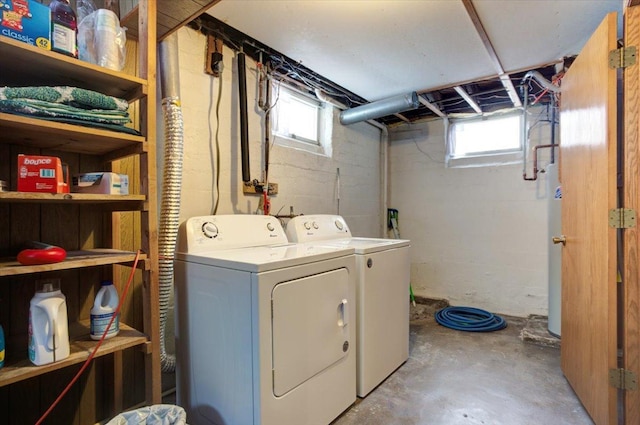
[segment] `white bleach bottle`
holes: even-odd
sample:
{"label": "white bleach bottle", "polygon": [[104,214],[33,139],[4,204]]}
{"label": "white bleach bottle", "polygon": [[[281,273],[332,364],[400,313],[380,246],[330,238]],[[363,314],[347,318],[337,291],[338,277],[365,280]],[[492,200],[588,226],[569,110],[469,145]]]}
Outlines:
{"label": "white bleach bottle", "polygon": [[[112,281],[108,280],[101,281],[101,287],[96,296],[93,307],[90,312],[90,337],[94,340],[100,340],[117,308],[119,301],[118,293]],[[119,313],[114,320],[105,338],[106,339],[110,338],[118,334],[119,330]]]}
{"label": "white bleach bottle", "polygon": [[28,351],[31,362],[36,365],[42,365],[55,362],[67,358],[70,354],[66,300],[59,287],[59,280],[46,280],[38,282],[41,285],[30,302],[29,323],[29,340]]}

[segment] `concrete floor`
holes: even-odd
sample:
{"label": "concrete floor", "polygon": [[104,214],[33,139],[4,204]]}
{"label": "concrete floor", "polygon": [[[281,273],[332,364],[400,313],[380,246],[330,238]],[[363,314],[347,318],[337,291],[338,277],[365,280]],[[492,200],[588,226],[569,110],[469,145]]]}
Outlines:
{"label": "concrete floor", "polygon": [[364,399],[359,399],[353,406],[334,421],[332,425],[509,425],[567,425],[572,424],[587,425],[593,423],[563,376],[560,367],[560,352],[558,348],[543,346],[523,341],[520,336],[527,319],[505,317],[509,326],[502,331],[487,333],[473,333],[456,331],[438,325],[429,313],[419,320],[411,320],[409,360]]}

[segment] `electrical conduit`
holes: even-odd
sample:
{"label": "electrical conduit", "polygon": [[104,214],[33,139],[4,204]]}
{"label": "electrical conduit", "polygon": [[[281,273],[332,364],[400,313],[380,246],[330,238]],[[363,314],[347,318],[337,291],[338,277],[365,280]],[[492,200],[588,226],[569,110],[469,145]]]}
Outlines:
{"label": "electrical conduit", "polygon": [[174,268],[174,258],[179,222],[183,158],[183,120],[180,99],[179,80],[178,43],[177,34],[173,33],[160,44],[159,56],[161,83],[161,90],[165,140],[164,149],[164,161],[159,223],[159,239],[158,244],[159,254],[160,350],[161,368],[163,372],[175,372],[175,356],[167,353],[165,341],[167,313],[173,288]]}

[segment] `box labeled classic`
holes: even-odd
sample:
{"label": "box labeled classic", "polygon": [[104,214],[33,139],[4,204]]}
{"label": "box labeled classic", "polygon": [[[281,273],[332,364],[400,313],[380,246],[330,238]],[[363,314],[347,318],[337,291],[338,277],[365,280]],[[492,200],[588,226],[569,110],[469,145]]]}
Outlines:
{"label": "box labeled classic", "polygon": [[7,37],[39,47],[46,50],[50,50],[50,35],[51,15],[49,7],[32,0],[0,0],[0,34]]}

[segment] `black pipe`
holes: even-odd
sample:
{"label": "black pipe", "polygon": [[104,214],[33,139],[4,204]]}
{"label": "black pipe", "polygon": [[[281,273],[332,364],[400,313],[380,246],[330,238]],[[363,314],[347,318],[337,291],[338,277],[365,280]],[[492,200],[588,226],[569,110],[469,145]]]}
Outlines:
{"label": "black pipe", "polygon": [[242,179],[244,183],[250,182],[249,157],[248,132],[247,94],[246,81],[245,55],[243,52],[239,52],[237,58],[238,75],[239,95],[240,117],[240,133],[242,169]]}

